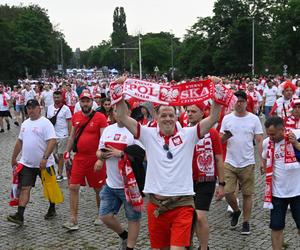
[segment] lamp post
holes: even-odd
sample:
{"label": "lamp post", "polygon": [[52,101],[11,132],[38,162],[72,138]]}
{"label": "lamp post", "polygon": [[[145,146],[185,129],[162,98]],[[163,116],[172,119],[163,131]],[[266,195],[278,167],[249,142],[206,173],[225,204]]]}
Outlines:
{"label": "lamp post", "polygon": [[255,19],[253,14],[252,19],[252,77],[254,77],[255,73]]}
{"label": "lamp post", "polygon": [[173,41],[173,37],[172,30],[170,31],[171,43],[171,77],[173,81],[174,79],[174,50]]}
{"label": "lamp post", "polygon": [[139,69],[140,79],[142,79],[142,62],[141,45],[141,41],[140,32],[139,35],[139,42],[138,47],[134,47],[128,48],[130,47],[124,47],[125,46],[125,43],[122,43],[122,45],[123,47],[115,48],[110,48],[116,52],[119,50],[123,50],[124,56],[123,54],[124,58],[124,71],[125,69],[125,50],[139,50]]}

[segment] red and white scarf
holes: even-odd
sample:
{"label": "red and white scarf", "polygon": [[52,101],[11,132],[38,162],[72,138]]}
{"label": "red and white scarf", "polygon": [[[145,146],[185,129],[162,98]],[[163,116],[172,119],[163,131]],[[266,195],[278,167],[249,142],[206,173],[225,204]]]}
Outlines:
{"label": "red and white scarf", "polygon": [[12,206],[17,206],[19,205],[19,201],[20,189],[21,188],[19,180],[19,174],[21,170],[22,170],[24,166],[23,165],[19,163],[19,164],[13,167],[12,176],[12,182],[10,198],[9,205]]}
{"label": "red and white scarf", "polygon": [[215,162],[214,157],[213,146],[211,138],[210,133],[206,133],[208,134],[205,134],[203,139],[199,140],[195,147],[194,151],[193,162],[193,179],[199,181],[206,181],[207,179],[206,177],[210,178],[215,177]]}
{"label": "red and white scarf", "polygon": [[2,97],[3,103],[1,104],[5,107],[9,106],[8,105],[8,104],[5,92],[2,93]]}
{"label": "red and white scarf", "polygon": [[200,81],[194,82],[189,82],[182,84],[169,86],[151,82],[134,79],[127,79],[124,83],[112,82],[110,84],[111,104],[113,105],[117,103],[122,99],[123,95],[128,95],[140,100],[148,101],[164,105],[177,106],[184,106],[191,105],[196,103],[203,102],[211,98],[216,102],[222,105],[228,106],[233,96],[233,93],[223,85],[218,83],[215,86],[211,80]]}
{"label": "red and white scarf", "polygon": [[[273,141],[269,140],[267,151],[266,173],[265,186],[264,204],[263,206],[264,208],[273,209],[272,198],[272,184],[273,170],[275,163],[275,145]],[[285,136],[284,143],[284,163],[287,170],[290,169],[299,168],[299,163],[296,158],[293,146],[292,144],[288,142],[288,140],[287,136]]]}
{"label": "red and white scarf", "polygon": [[125,154],[123,158],[119,160],[118,165],[121,177],[123,178],[124,186],[124,190],[127,202],[132,205],[134,210],[140,212],[144,209],[143,203],[143,199],[139,190],[139,188],[129,159],[127,154]]}
{"label": "red and white scarf", "polygon": [[296,118],[292,115],[288,117],[285,121],[285,128],[288,129],[300,129],[300,120]]}

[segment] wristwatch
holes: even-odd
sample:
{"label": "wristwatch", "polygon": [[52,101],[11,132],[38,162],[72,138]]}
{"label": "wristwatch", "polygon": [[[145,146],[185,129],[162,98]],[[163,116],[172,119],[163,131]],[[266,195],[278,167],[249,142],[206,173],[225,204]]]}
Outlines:
{"label": "wristwatch", "polygon": [[47,159],[49,158],[44,155],[42,159],[47,160],[49,160]]}
{"label": "wristwatch", "polygon": [[217,183],[219,184],[219,185],[224,187],[226,184],[226,182],[224,181],[222,182]]}
{"label": "wristwatch", "polygon": [[124,152],[122,150],[120,153],[120,158],[123,158],[124,156]]}

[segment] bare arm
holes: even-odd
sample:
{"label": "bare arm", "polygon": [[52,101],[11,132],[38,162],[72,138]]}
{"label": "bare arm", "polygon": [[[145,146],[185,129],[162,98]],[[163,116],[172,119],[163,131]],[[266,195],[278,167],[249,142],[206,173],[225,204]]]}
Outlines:
{"label": "bare arm", "polygon": [[[219,155],[215,155],[216,166],[218,175],[218,181],[220,182],[224,182],[224,169],[223,158],[222,154],[217,154]],[[220,185],[218,185],[216,192],[216,198],[217,200],[221,200],[224,196],[225,195],[224,186]]]}
{"label": "bare arm", "polygon": [[201,138],[207,133],[209,132],[210,128],[212,128],[218,121],[221,111],[221,105],[218,104],[213,101],[212,104],[210,114],[208,117],[200,121],[199,126],[200,124],[200,128]]}
{"label": "bare arm", "polygon": [[71,119],[69,119],[67,120],[68,132],[69,136],[71,133],[72,128],[72,124]]}
{"label": "bare arm", "polygon": [[56,145],[56,139],[51,139],[47,141],[47,147],[44,153],[45,158],[46,158],[50,157],[48,156],[51,155]]}
{"label": "bare arm", "polygon": [[132,118],[128,116],[128,109],[126,104],[124,100],[122,99],[121,101],[116,104],[117,117],[128,130],[136,137],[137,137],[137,121]]}
{"label": "bare arm", "polygon": [[11,161],[11,165],[13,166],[17,165],[17,160],[16,160],[18,156],[22,149],[22,140],[18,139],[17,139],[13,152]]}
{"label": "bare arm", "polygon": [[264,161],[263,160],[262,158],[263,146],[263,136],[262,134],[259,134],[255,135],[255,140],[257,144],[258,151],[260,162]]}
{"label": "bare arm", "polygon": [[74,141],[75,135],[75,130],[73,126],[72,125],[71,130],[67,143],[66,152],[70,152],[72,149]]}

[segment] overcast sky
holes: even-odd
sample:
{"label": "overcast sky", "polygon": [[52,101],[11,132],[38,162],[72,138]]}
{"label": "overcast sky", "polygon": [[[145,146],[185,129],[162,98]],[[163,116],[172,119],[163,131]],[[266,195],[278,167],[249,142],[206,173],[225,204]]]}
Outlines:
{"label": "overcast sky", "polygon": [[163,31],[168,32],[172,31],[177,37],[182,37],[186,33],[186,29],[190,28],[197,20],[197,17],[211,16],[213,7],[215,0],[144,0],[129,0],[125,1],[117,0],[27,0],[0,0],[0,4],[18,5],[22,2],[25,6],[31,3],[37,4],[43,8],[47,9],[50,19],[53,24],[59,24],[60,29],[65,35],[66,40],[73,50],[79,47],[82,51],[88,48],[92,45],[97,45],[103,40],[108,40],[112,32],[113,12],[116,6],[123,6],[126,14],[128,34],[135,35],[140,31],[143,34],[150,32],[158,32]]}

